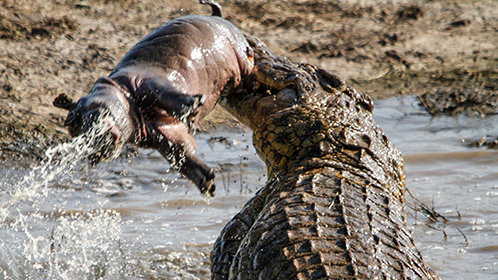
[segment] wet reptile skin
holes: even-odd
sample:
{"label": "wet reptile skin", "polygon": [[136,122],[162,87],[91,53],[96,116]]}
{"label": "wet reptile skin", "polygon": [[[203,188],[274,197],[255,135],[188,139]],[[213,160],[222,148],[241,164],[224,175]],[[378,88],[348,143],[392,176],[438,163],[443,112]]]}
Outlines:
{"label": "wet reptile skin", "polygon": [[405,176],[403,160],[400,153],[391,143],[373,119],[371,98],[348,86],[336,75],[307,64],[294,64],[273,54],[255,38],[248,38],[255,53],[256,69],[256,84],[262,84],[259,89],[227,96],[223,101],[223,105],[253,130],[253,143],[268,169],[268,182],[223,229],[214,246],[211,256],[212,279],[438,279],[424,263],[420,252],[415,247],[403,210],[405,195]]}

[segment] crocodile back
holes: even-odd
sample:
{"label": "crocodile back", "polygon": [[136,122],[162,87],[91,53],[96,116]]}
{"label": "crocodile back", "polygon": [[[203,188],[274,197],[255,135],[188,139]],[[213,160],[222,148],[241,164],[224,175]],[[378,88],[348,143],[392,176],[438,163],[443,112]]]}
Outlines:
{"label": "crocodile back", "polygon": [[272,189],[266,198],[265,205],[241,242],[239,247],[233,258],[230,270],[230,279],[414,279],[430,279],[430,273],[425,266],[420,253],[415,247],[409,231],[405,225],[405,218],[401,211],[402,203],[385,190],[373,186],[369,180],[348,171],[327,167],[319,170],[314,170],[288,177],[285,181],[276,181],[265,187]]}

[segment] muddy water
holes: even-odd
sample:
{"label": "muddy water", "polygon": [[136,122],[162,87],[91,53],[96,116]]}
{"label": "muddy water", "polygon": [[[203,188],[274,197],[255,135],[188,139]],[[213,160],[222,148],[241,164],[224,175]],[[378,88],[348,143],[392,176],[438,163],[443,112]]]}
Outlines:
{"label": "muddy water", "polygon": [[[196,134],[199,152],[209,165],[218,167],[216,197],[208,200],[200,196],[195,186],[168,169],[168,164],[156,151],[142,150],[139,158],[119,159],[93,167],[81,164],[77,167],[52,170],[20,170],[4,168],[0,171],[0,279],[155,279],[205,279],[209,277],[209,252],[215,239],[223,226],[244,204],[265,181],[265,167],[255,154],[251,144],[251,133],[242,131],[218,131],[208,134]],[[444,279],[498,279],[498,151],[484,148],[471,148],[461,144],[461,139],[498,135],[498,116],[482,119],[461,116],[432,118],[420,109],[412,97],[376,101],[376,120],[405,155],[408,186],[415,195],[447,218],[447,222],[427,223],[427,218],[408,209],[410,225],[414,230],[415,239],[425,258]]]}
{"label": "muddy water", "polygon": [[475,139],[488,135],[493,136],[498,135],[498,114],[484,119],[463,116],[453,117],[443,116],[432,118],[420,108],[414,98],[409,97],[402,99],[390,99],[376,102],[376,119],[391,139],[404,154],[407,174],[407,183],[410,190],[419,198],[448,219],[446,223],[425,224],[426,220],[420,214],[413,218],[413,212],[407,211],[412,217],[410,221],[414,229],[414,237],[417,245],[423,252],[425,260],[433,266],[444,279],[498,279],[498,150],[469,147],[462,144],[462,140]]}

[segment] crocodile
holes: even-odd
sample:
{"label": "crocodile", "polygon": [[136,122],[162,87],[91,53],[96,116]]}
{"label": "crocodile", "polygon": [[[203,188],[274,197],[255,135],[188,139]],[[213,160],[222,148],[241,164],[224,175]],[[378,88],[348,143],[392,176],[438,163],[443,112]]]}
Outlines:
{"label": "crocodile", "polygon": [[306,63],[297,64],[274,54],[258,39],[246,35],[253,51],[255,63],[252,88],[247,88],[244,93],[230,94],[221,99],[222,105],[253,131],[253,143],[258,154],[267,165],[268,181],[243,208],[224,228],[215,243],[211,255],[211,279],[438,279],[437,275],[425,264],[420,252],[415,246],[403,211],[406,187],[404,163],[400,153],[372,118],[373,102],[369,96],[347,85],[343,79],[331,72]]}

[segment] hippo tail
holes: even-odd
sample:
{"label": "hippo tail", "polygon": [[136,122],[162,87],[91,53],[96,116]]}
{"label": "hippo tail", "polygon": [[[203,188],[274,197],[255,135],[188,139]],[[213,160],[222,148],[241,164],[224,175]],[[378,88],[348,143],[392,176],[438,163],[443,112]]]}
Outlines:
{"label": "hippo tail", "polygon": [[211,6],[212,12],[212,16],[222,17],[222,9],[220,4],[213,0],[199,0],[199,3],[202,4],[206,4]]}

